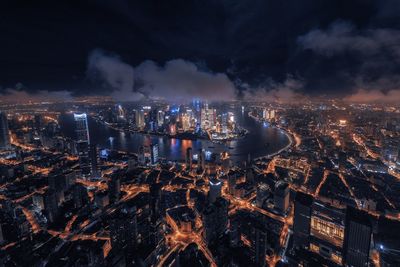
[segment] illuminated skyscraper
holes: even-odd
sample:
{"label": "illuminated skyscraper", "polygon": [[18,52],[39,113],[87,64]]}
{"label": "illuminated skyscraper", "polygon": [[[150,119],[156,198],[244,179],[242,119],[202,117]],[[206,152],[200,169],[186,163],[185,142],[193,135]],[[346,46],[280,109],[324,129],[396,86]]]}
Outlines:
{"label": "illuminated skyscraper", "polygon": [[88,143],[89,144],[90,143],[88,125],[87,118],[87,114],[85,113],[81,113],[83,114],[74,114],[75,124],[76,122],[76,127],[77,141],[83,141]]}
{"label": "illuminated skyscraper", "polygon": [[159,127],[162,127],[164,123],[164,121],[165,113],[161,110],[159,110],[157,114],[157,123]]}
{"label": "illuminated skyscraper", "polygon": [[269,113],[268,109],[264,108],[266,109],[263,109],[263,116],[262,116],[264,120],[268,120],[269,118]]}
{"label": "illuminated skyscraper", "polygon": [[169,134],[173,136],[176,135],[176,124],[174,123],[170,123],[169,126]]}
{"label": "illuminated skyscraper", "polygon": [[182,127],[183,131],[187,131],[189,130],[191,125],[190,124],[190,118],[188,114],[186,113],[184,113],[181,117],[182,123]]}
{"label": "illuminated skyscraper", "polygon": [[210,109],[208,108],[208,104],[205,104],[204,108],[202,108],[201,113],[201,128],[204,130],[210,129],[214,127],[216,123],[216,110],[214,109]]}
{"label": "illuminated skyscraper", "polygon": [[117,109],[118,117],[122,119],[125,119],[126,115],[126,113],[124,109],[121,105],[117,105]]}
{"label": "illuminated skyscraper", "polygon": [[158,144],[152,144],[150,148],[151,158],[151,164],[157,164],[159,159],[158,160],[159,153],[159,149]]}
{"label": "illuminated skyscraper", "polygon": [[144,111],[143,109],[141,110],[136,110],[134,111],[135,115],[135,125],[137,129],[143,130],[145,126],[145,118]]}
{"label": "illuminated skyscraper", "polygon": [[86,177],[90,175],[91,171],[90,152],[90,142],[88,125],[87,116],[86,112],[81,114],[74,114],[74,116],[76,127],[76,138],[77,150],[79,158],[79,162],[82,175]]}
{"label": "illuminated skyscraper", "polygon": [[275,110],[270,110],[270,115],[269,116],[271,120],[274,119],[275,119]]}
{"label": "illuminated skyscraper", "polygon": [[9,130],[8,125],[7,116],[4,112],[0,112],[0,149],[9,149],[11,146],[10,141]]}

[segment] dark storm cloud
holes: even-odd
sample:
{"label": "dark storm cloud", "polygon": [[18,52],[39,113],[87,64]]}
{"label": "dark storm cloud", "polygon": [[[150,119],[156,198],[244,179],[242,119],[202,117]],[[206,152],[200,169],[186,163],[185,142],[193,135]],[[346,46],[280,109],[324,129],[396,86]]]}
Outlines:
{"label": "dark storm cloud", "polygon": [[184,68],[214,76],[226,74],[225,82],[233,83],[241,96],[257,95],[286,89],[292,80],[296,81],[295,89],[289,89],[299,95],[332,95],[347,96],[361,90],[380,90],[384,95],[391,90],[398,90],[398,76],[399,72],[397,38],[400,27],[400,13],[398,1],[348,0],[327,1],[313,0],[296,0],[280,1],[264,0],[246,1],[242,0],[148,1],[105,0],[67,1],[41,1],[34,4],[18,1],[3,1],[0,7],[1,12],[0,29],[2,36],[0,47],[0,84],[5,88],[13,88],[16,83],[21,82],[27,87],[26,91],[68,91],[74,95],[113,94],[121,88],[136,88],[135,79],[123,79],[119,71],[108,73],[114,80],[87,79],[87,58],[96,47],[113,53],[108,63],[118,59],[123,66],[134,69],[148,61],[152,62],[153,78],[165,73],[169,65],[179,58]]}
{"label": "dark storm cloud", "polygon": [[170,100],[182,100],[196,98],[207,100],[233,100],[236,96],[235,89],[233,84],[225,74],[219,73],[213,73],[199,69],[199,67],[193,63],[180,59],[176,59],[168,61],[162,66],[150,60],[144,62],[135,67],[129,65],[116,56],[107,54],[100,50],[95,50],[89,55],[88,72],[88,77],[92,80],[101,80],[108,84],[112,90],[111,94],[115,99],[122,100],[139,100],[146,97],[155,98],[160,98]]}
{"label": "dark storm cloud", "polygon": [[353,52],[358,53],[362,56],[378,56],[384,53],[381,52],[387,52],[389,56],[393,56],[397,62],[400,58],[400,31],[389,29],[376,29],[358,30],[351,22],[339,21],[330,25],[327,30],[316,29],[311,31],[305,35],[298,38],[299,43],[303,46],[304,49],[310,49],[327,56],[333,56],[336,54],[347,52]]}
{"label": "dark storm cloud", "polygon": [[[390,91],[400,90],[400,31],[398,30],[385,28],[359,29],[350,22],[338,21],[333,23],[325,30],[319,29],[315,29],[304,35],[299,37],[298,41],[304,49],[311,50],[315,53],[321,55],[326,58],[332,58],[340,56],[350,56],[359,61],[355,68],[351,66],[343,70],[351,69],[351,75],[347,78],[352,85],[352,91],[357,91],[356,95],[362,93],[365,97],[368,93],[371,99],[384,99],[384,95],[391,96],[389,99],[395,101],[400,100],[397,94]],[[349,96],[348,99],[354,99]]]}

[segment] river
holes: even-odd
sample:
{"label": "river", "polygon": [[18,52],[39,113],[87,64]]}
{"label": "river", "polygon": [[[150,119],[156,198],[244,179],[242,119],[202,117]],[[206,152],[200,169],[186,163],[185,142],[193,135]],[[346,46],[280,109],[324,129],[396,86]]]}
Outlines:
{"label": "river", "polygon": [[[248,130],[249,132],[245,137],[222,144],[214,143],[208,140],[184,140],[162,136],[149,135],[137,133],[128,133],[117,131],[97,122],[91,118],[88,119],[91,144],[92,143],[98,144],[99,148],[104,148],[120,150],[131,152],[137,152],[140,146],[144,144],[158,143],[159,147],[159,156],[171,160],[184,160],[186,151],[188,147],[193,147],[193,153],[196,154],[199,149],[203,148],[212,153],[220,153],[224,151],[228,151],[233,162],[243,161],[247,159],[249,153],[252,158],[262,157],[266,155],[275,153],[288,145],[290,140],[284,131],[266,124],[262,124],[249,117],[247,113],[237,109],[235,113],[237,123]],[[60,124],[61,130],[65,136],[75,138],[73,114],[60,114]]]}

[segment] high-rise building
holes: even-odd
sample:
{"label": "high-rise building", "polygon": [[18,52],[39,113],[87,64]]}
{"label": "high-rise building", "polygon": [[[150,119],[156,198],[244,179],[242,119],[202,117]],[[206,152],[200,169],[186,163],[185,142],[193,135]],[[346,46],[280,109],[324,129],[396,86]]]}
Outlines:
{"label": "high-rise building", "polygon": [[141,165],[145,165],[146,163],[146,148],[145,146],[141,146],[139,147],[138,156],[138,163]]}
{"label": "high-rise building", "polygon": [[58,203],[56,194],[55,190],[49,189],[46,193],[44,199],[44,205],[46,214],[48,221],[52,223],[55,222],[56,219],[58,215]]}
{"label": "high-rise building", "polygon": [[294,216],[293,231],[294,243],[296,247],[302,247],[307,248],[309,245],[310,228],[311,222],[311,217],[313,200],[312,196],[301,192],[297,192],[296,194],[294,206]]}
{"label": "high-rise building", "polygon": [[2,226],[0,222],[0,245],[4,243],[5,240],[3,235]]}
{"label": "high-rise building", "polygon": [[102,191],[97,191],[95,194],[94,198],[94,202],[97,207],[102,208],[103,208],[109,205],[110,203],[109,196],[110,195],[106,193],[108,192]]}
{"label": "high-rise building", "polygon": [[290,189],[288,184],[284,182],[277,182],[275,186],[274,197],[274,203],[275,209],[279,211],[279,212],[286,213],[289,207],[289,197]]}
{"label": "high-rise building", "polygon": [[237,174],[235,172],[232,172],[228,173],[228,192],[230,195],[234,195],[235,193],[235,189],[237,178]]}
{"label": "high-rise building", "polygon": [[238,219],[240,220],[240,232],[241,240],[245,246],[249,247],[250,253],[250,260],[254,263],[250,266],[264,267],[266,264],[266,256],[268,244],[267,239],[268,228],[265,218],[257,215],[250,212],[239,212],[238,215],[239,215]]}
{"label": "high-rise building", "polygon": [[269,113],[268,109],[264,108],[263,111],[263,115],[262,116],[264,120],[269,120],[270,116],[269,118]]}
{"label": "high-rise building", "polygon": [[75,132],[76,130],[77,141],[84,141],[88,143],[89,144],[90,143],[89,130],[88,126],[87,115],[86,113],[81,113],[83,114],[74,114],[74,116],[76,127]]}
{"label": "high-rise building", "polygon": [[159,157],[159,149],[158,144],[153,144],[150,146],[151,160],[151,164],[157,164],[159,160],[158,155]]}
{"label": "high-rise building", "polygon": [[250,184],[254,184],[254,181],[255,177],[253,168],[250,167],[250,164],[248,168],[246,168],[245,178],[246,176],[246,182]]}
{"label": "high-rise building", "polygon": [[76,183],[73,187],[73,197],[74,207],[76,208],[80,208],[87,204],[89,201],[89,199],[86,187],[78,183]]}
{"label": "high-rise building", "polygon": [[190,127],[191,127],[190,120],[190,116],[186,113],[184,113],[181,117],[181,122],[183,131],[189,131]]}
{"label": "high-rise building", "polygon": [[229,225],[229,239],[230,247],[237,247],[239,246],[240,238],[240,222],[237,220],[230,220]]}
{"label": "high-rise building", "polygon": [[176,135],[176,123],[171,122],[169,125],[168,129],[168,133],[172,136]]}
{"label": "high-rise building", "polygon": [[121,184],[120,177],[122,173],[118,172],[116,173],[114,173],[111,177],[108,184],[109,195],[109,199],[111,203],[113,203],[119,200],[121,191],[120,186],[121,188]]}
{"label": "high-rise building", "polygon": [[151,220],[154,222],[158,220],[161,214],[161,206],[160,201],[161,203],[162,184],[160,183],[154,183],[150,185],[150,200],[151,216]]}
{"label": "high-rise building", "polygon": [[214,178],[209,181],[209,187],[208,198],[210,203],[214,203],[215,202],[217,198],[221,196],[222,185],[222,181]]}
{"label": "high-rise building", "polygon": [[43,118],[41,114],[35,114],[34,117],[34,126],[37,131],[40,131],[42,129],[43,125]]}
{"label": "high-rise building", "polygon": [[275,110],[271,110],[270,113],[269,117],[270,117],[271,120],[275,119]]}
{"label": "high-rise building", "polygon": [[9,131],[7,116],[4,112],[0,112],[0,149],[7,149],[11,148],[10,138]]}
{"label": "high-rise building", "polygon": [[118,119],[120,119],[124,120],[126,117],[126,112],[124,108],[123,109],[122,104],[121,106],[120,104],[116,106],[116,110],[118,115]]}
{"label": "high-rise building", "polygon": [[345,239],[344,246],[344,262],[347,266],[362,267],[368,266],[371,240],[372,232],[372,228],[369,216],[364,212],[349,206],[347,207],[346,216]]}
{"label": "high-rise building", "polygon": [[343,250],[345,226],[345,210],[329,205],[330,204],[314,201],[312,208],[310,236],[310,251],[319,255],[335,264],[339,265],[343,265]]}
{"label": "high-rise building", "polygon": [[74,114],[74,117],[76,126],[75,131],[76,129],[76,135],[77,139],[76,140],[77,150],[79,158],[79,162],[82,175],[86,177],[90,176],[91,170],[90,150],[90,141],[88,124],[86,112],[81,114]]}
{"label": "high-rise building", "polygon": [[135,110],[135,125],[137,129],[142,130],[144,129],[146,124],[145,123],[145,117],[144,110],[142,109],[140,110]]}
{"label": "high-rise building", "polygon": [[199,149],[198,157],[197,162],[197,167],[198,171],[204,171],[205,169],[205,150],[203,149]]}
{"label": "high-rise building", "polygon": [[100,176],[99,161],[99,156],[97,146],[96,144],[90,144],[89,149],[89,153],[91,168],[91,176],[94,177],[98,177]]}
{"label": "high-rise building", "polygon": [[268,198],[270,194],[270,189],[269,185],[264,183],[260,183],[257,187],[256,196],[256,206],[260,208],[262,208],[265,202]]}
{"label": "high-rise building", "polygon": [[121,209],[116,211],[114,215],[110,221],[110,231],[111,245],[112,249],[116,251],[124,249],[129,258],[133,254],[137,244],[137,237],[138,233],[137,224],[137,212],[136,207],[129,207],[125,206]]}
{"label": "high-rise building", "polygon": [[204,130],[206,130],[214,128],[216,123],[216,110],[214,109],[210,109],[208,108],[208,104],[204,104],[206,105],[201,109],[201,128]]}
{"label": "high-rise building", "polygon": [[221,236],[225,231],[228,224],[228,210],[229,202],[223,198],[219,197],[214,203],[209,204],[205,210],[204,210],[202,218],[203,218],[203,224],[204,228],[203,235],[207,244],[211,243]]}
{"label": "high-rise building", "polygon": [[254,232],[254,237],[252,240],[252,244],[251,249],[253,253],[252,254],[253,261],[257,267],[262,267],[266,266],[266,262],[267,242],[267,235],[266,231],[262,228],[255,227]]}
{"label": "high-rise building", "polygon": [[185,160],[186,168],[187,170],[191,170],[192,166],[192,161],[193,157],[192,148],[190,147],[188,148],[187,148],[186,152],[186,156]]}
{"label": "high-rise building", "polygon": [[164,123],[165,113],[161,110],[159,110],[157,114],[157,123],[159,127],[162,127]]}

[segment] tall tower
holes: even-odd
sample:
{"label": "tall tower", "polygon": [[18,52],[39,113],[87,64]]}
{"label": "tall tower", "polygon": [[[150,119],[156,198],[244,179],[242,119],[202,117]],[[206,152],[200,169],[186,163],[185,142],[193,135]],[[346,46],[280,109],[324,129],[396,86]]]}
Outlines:
{"label": "tall tower", "polygon": [[193,156],[192,149],[190,146],[188,149],[187,147],[186,154],[186,158],[185,162],[186,164],[186,168],[187,170],[191,170],[192,166],[192,160]]}
{"label": "tall tower", "polygon": [[87,116],[86,112],[81,114],[74,114],[75,124],[76,122],[76,127],[77,141],[83,141],[88,143],[89,144],[90,142],[88,125]]}
{"label": "tall tower", "polygon": [[274,202],[275,208],[279,211],[283,213],[286,213],[289,207],[289,199],[290,189],[287,183],[283,182],[279,181],[281,182],[277,182],[275,186],[274,197]]}
{"label": "tall tower", "polygon": [[97,145],[92,143],[92,144],[89,145],[90,163],[91,165],[91,176],[94,177],[98,177],[101,175],[99,167],[99,157],[97,147]]}
{"label": "tall tower", "polygon": [[151,164],[153,164],[153,165],[158,163],[159,159],[158,156],[159,158],[159,149],[158,144],[152,144],[150,147],[151,160]]}
{"label": "tall tower", "polygon": [[229,203],[226,199],[222,198],[218,198],[214,203],[210,203],[205,209],[202,216],[204,229],[203,234],[204,239],[207,244],[213,243],[215,241],[225,232],[228,224],[228,209]]}
{"label": "tall tower", "polygon": [[76,140],[78,156],[79,156],[79,161],[81,172],[83,176],[88,177],[91,173],[90,150],[90,142],[88,124],[87,120],[87,116],[86,112],[81,114],[74,114],[74,118],[76,126],[76,134],[77,140]]}
{"label": "tall tower", "polygon": [[210,204],[215,202],[217,198],[221,196],[222,185],[222,181],[221,181],[217,179],[211,179],[209,182],[209,189],[208,196]]}
{"label": "tall tower", "polygon": [[140,110],[135,110],[135,125],[137,129],[142,130],[144,129],[145,125],[145,119],[144,110],[142,109]]}
{"label": "tall tower", "polygon": [[256,265],[257,266],[262,267],[266,266],[266,262],[265,257],[266,259],[267,243],[267,235],[266,231],[257,227],[255,227],[254,232],[254,237],[252,241],[252,254],[253,261]]}
{"label": "tall tower", "polygon": [[114,203],[120,199],[121,191],[121,173],[119,172],[115,172],[111,177],[108,183],[109,193],[109,199],[111,203]]}
{"label": "tall tower", "polygon": [[297,192],[296,194],[294,208],[294,218],[293,229],[294,243],[296,247],[308,247],[309,245],[310,230],[311,224],[311,217],[313,200],[312,196],[301,192]]}
{"label": "tall tower", "polygon": [[198,154],[197,167],[198,171],[204,171],[205,169],[205,151],[204,149],[200,149]]}
{"label": "tall tower", "polygon": [[0,112],[0,149],[7,149],[11,148],[9,132],[7,117],[7,116],[4,112]]}
{"label": "tall tower", "polygon": [[128,257],[130,257],[134,254],[137,243],[138,231],[137,214],[137,210],[135,206],[131,207],[127,206],[123,206],[122,209],[116,211],[116,212],[110,220],[110,233],[111,245],[112,249],[116,251],[124,249]]}
{"label": "tall tower", "polygon": [[362,267],[368,265],[372,231],[372,228],[368,214],[362,211],[349,206],[346,212],[346,220],[344,249],[345,255],[345,264],[349,266]]}

